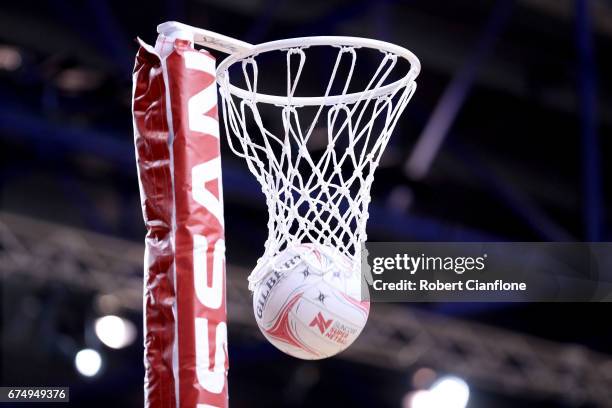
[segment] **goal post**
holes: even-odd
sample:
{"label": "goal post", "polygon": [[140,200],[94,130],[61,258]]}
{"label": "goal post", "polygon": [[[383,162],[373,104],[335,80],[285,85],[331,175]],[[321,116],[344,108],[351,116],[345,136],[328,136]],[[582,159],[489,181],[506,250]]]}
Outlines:
{"label": "goal post", "polygon": [[165,407],[194,407],[207,408],[228,406],[227,372],[228,368],[225,275],[225,247],[215,58],[208,52],[195,50],[191,41],[161,34],[154,48],[140,41],[133,77],[133,115],[136,155],[143,215],[147,229],[144,268],[145,275],[144,288],[145,405],[152,408]]}

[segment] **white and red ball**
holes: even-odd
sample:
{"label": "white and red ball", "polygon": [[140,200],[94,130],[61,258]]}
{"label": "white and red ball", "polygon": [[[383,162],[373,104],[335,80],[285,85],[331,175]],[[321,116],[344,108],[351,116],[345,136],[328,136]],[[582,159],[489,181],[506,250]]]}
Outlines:
{"label": "white and red ball", "polygon": [[366,324],[369,312],[369,301],[361,301],[361,276],[354,272],[350,261],[333,248],[309,244],[302,244],[287,249],[272,259],[259,266],[258,274],[263,277],[254,289],[253,298],[253,306],[257,323],[264,336],[281,351],[298,358],[312,360],[330,357],[344,350],[354,342]]}

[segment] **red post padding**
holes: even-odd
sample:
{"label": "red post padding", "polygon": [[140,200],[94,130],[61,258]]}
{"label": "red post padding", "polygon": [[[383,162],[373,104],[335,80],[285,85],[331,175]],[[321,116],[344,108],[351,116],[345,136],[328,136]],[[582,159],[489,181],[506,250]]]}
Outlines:
{"label": "red post padding", "polygon": [[136,150],[143,214],[147,230],[145,257],[144,313],[145,337],[145,406],[150,407],[227,407],[227,373],[228,367],[225,288],[225,255],[219,133],[215,73],[215,59],[207,52],[195,50],[190,42],[160,37],[155,49],[141,42],[134,71],[133,113]]}

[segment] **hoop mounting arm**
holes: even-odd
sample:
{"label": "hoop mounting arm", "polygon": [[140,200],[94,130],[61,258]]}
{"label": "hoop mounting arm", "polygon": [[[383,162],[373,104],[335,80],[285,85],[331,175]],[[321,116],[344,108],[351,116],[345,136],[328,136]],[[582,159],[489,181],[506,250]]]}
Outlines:
{"label": "hoop mounting arm", "polygon": [[196,44],[223,52],[228,54],[232,54],[244,51],[248,51],[254,47],[252,44],[210,31],[174,21],[168,21],[157,26],[157,32],[171,38],[178,38],[192,41]]}

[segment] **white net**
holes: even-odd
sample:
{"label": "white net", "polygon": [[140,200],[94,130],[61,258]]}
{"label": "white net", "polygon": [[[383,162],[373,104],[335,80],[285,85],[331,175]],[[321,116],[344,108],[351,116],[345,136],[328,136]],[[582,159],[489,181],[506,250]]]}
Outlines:
{"label": "white net", "polygon": [[[234,153],[246,160],[248,167],[260,183],[266,198],[269,216],[268,223],[268,238],[265,244],[265,251],[260,261],[269,260],[288,247],[305,243],[313,243],[334,248],[349,258],[358,270],[360,257],[360,243],[366,240],[366,226],[371,187],[375,171],[399,117],[415,91],[414,75],[405,73],[395,83],[391,78],[400,57],[394,53],[377,50],[378,65],[370,79],[356,92],[350,93],[360,48],[342,45],[337,47],[327,46],[336,54],[324,94],[318,98],[305,98],[295,94],[306,65],[309,47],[301,46],[278,50],[286,55],[286,97],[276,99],[283,103],[261,102],[262,93],[258,89],[258,56],[254,55],[240,60],[245,88],[242,92],[235,92],[227,69],[218,74],[221,92],[224,121],[229,144]],[[252,285],[262,277],[255,273],[249,278]],[[275,127],[265,125],[269,121],[283,125]],[[371,53],[366,62],[372,66]],[[312,64],[321,64],[313,58]]]}

